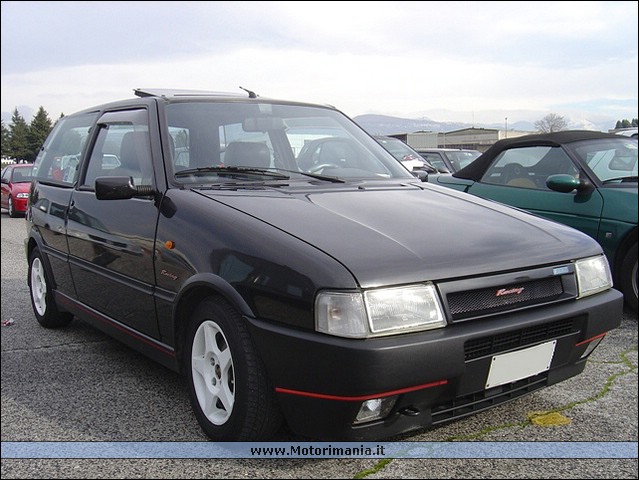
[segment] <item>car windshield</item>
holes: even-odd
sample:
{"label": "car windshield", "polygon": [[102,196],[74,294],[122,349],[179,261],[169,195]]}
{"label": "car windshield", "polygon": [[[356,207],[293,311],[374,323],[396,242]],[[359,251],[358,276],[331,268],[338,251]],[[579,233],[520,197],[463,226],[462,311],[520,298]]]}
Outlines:
{"label": "car windshield", "polygon": [[482,152],[469,150],[465,151],[461,150],[459,151],[447,151],[446,155],[450,161],[456,171],[457,171],[465,167],[482,154],[480,153]]}
{"label": "car windshield", "polygon": [[233,103],[199,102],[177,102],[167,105],[166,114],[172,150],[175,181],[181,183],[223,183],[262,180],[267,181],[322,180],[333,181],[337,180],[414,178],[402,165],[391,157],[386,150],[340,112],[327,108],[286,104],[233,102]]}
{"label": "car windshield", "polygon": [[397,159],[401,161],[416,160],[423,161],[422,157],[416,152],[410,148],[407,144],[398,139],[390,138],[377,138],[377,141]]}
{"label": "car windshield", "polygon": [[627,138],[620,136],[619,138],[591,140],[579,142],[567,147],[583,161],[600,181],[605,182],[622,181],[634,178],[635,182],[638,172],[638,143],[636,139]]}

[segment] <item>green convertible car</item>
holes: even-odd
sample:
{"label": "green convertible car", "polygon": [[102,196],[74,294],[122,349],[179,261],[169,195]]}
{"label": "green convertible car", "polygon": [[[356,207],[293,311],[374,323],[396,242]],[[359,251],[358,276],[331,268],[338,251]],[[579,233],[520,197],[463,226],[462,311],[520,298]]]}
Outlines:
{"label": "green convertible car", "polygon": [[430,176],[430,182],[510,205],[570,226],[588,234],[599,242],[607,256],[612,269],[616,287],[623,292],[627,305],[637,311],[637,232],[638,214],[637,197],[638,189],[637,170],[638,148],[637,139],[594,131],[563,131],[500,140],[468,166],[451,175]]}

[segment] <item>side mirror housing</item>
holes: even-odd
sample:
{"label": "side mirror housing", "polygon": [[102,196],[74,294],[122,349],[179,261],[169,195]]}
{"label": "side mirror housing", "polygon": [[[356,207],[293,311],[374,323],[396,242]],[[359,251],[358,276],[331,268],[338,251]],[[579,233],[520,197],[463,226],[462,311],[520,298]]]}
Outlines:
{"label": "side mirror housing", "polygon": [[547,187],[552,190],[563,193],[569,193],[575,190],[579,193],[590,193],[594,188],[591,182],[587,180],[578,178],[568,174],[555,174],[557,175],[552,175],[547,178],[546,183]]}

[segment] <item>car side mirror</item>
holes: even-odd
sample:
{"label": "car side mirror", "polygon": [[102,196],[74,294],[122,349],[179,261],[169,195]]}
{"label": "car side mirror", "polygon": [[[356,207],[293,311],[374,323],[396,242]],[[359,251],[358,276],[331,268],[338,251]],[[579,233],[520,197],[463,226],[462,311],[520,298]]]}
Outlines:
{"label": "car side mirror", "polygon": [[154,194],[152,186],[148,185],[135,186],[132,177],[119,176],[115,177],[97,177],[95,180],[95,192],[97,200],[108,200],[129,199],[134,197],[147,196]]}
{"label": "car side mirror", "polygon": [[413,170],[412,172],[414,176],[418,178],[419,180],[423,182],[427,182],[428,180],[428,172],[423,170]]}
{"label": "car side mirror", "polygon": [[8,184],[9,182],[7,178],[2,178],[1,181],[2,184]]}
{"label": "car side mirror", "polygon": [[590,193],[594,188],[590,181],[567,174],[556,174],[548,177],[546,181],[546,186],[551,190],[563,193],[569,193],[575,190],[579,193]]}

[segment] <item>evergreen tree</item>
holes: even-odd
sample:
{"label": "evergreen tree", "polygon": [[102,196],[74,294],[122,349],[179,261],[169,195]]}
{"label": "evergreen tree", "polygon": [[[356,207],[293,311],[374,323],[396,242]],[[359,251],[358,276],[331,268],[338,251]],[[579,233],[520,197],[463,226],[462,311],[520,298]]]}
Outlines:
{"label": "evergreen tree", "polygon": [[0,145],[1,153],[2,158],[10,156],[7,151],[10,134],[9,130],[5,125],[3,120],[1,123],[1,141]]}
{"label": "evergreen tree", "polygon": [[615,130],[621,129],[624,128],[637,127],[639,124],[639,120],[636,118],[634,118],[630,121],[626,119],[620,120],[618,120],[615,125]]}
{"label": "evergreen tree", "polygon": [[31,150],[30,150],[28,137],[29,133],[29,127],[24,118],[20,114],[16,108],[13,113],[11,123],[9,126],[9,136],[7,144],[7,152],[8,156],[12,157],[18,161],[24,160],[31,157]]}
{"label": "evergreen tree", "polygon": [[33,162],[52,128],[52,122],[48,116],[48,114],[41,105],[38,111],[32,120],[29,126],[28,140],[30,151],[30,156],[26,160]]}

